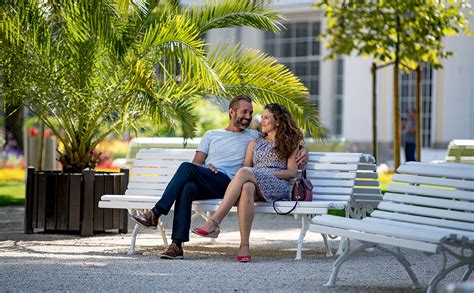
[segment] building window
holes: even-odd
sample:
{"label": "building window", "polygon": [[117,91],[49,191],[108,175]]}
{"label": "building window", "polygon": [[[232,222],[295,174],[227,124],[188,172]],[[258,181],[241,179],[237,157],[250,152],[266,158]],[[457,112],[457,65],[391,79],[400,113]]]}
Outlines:
{"label": "building window", "polygon": [[335,114],[336,124],[335,135],[338,136],[342,136],[343,110],[343,88],[344,66],[343,59],[338,58],[336,62],[336,67],[337,65],[336,72],[336,116]]}
{"label": "building window", "polygon": [[283,30],[280,35],[276,35],[271,32],[265,32],[264,47],[265,52],[277,58],[279,62],[286,65],[310,90],[310,98],[317,103],[319,99],[320,81],[320,43],[316,38],[320,33],[320,22],[306,22],[299,21],[293,22],[285,23],[286,30]]}
{"label": "building window", "polygon": [[[423,147],[430,147],[431,143],[431,134],[432,102],[432,84],[433,70],[428,64],[422,64],[421,69],[421,139]],[[408,112],[411,110],[415,110],[416,100],[416,72],[412,71],[408,73],[401,73],[400,84],[400,114],[402,121],[406,121]]]}

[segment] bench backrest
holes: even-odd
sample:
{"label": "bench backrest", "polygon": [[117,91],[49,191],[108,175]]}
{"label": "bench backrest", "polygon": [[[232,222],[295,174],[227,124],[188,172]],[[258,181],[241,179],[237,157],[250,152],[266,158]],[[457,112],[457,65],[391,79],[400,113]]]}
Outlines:
{"label": "bench backrest", "polygon": [[436,164],[411,162],[399,167],[396,174],[391,178],[395,183],[389,184],[388,191],[384,194],[382,202],[378,205],[378,209],[372,213],[371,217],[381,218],[392,221],[397,221],[402,225],[406,223],[428,226],[434,230],[450,232],[457,229],[461,235],[468,235],[472,238],[474,231],[474,167],[464,164],[444,163]]}
{"label": "bench backrest", "polygon": [[[307,175],[314,185],[313,194],[313,201],[320,201],[349,202],[354,191],[354,186],[359,185],[358,194],[371,196],[377,193],[380,195],[380,191],[374,165],[370,156],[365,155],[358,153],[326,153],[310,152],[309,161],[307,167]],[[195,153],[195,150],[185,149],[142,149],[137,153],[134,165],[130,172],[130,178],[128,188],[125,194],[139,196],[143,195],[160,197],[169,181],[172,177],[181,163],[191,161]]]}
{"label": "bench backrest", "polygon": [[449,144],[447,152],[445,159],[446,162],[452,162],[468,164],[474,164],[474,140],[452,140]]}

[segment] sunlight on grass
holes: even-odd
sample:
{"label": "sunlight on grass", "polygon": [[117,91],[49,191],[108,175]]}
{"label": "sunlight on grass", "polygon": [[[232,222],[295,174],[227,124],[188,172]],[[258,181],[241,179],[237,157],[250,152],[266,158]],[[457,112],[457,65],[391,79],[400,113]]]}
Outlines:
{"label": "sunlight on grass", "polygon": [[0,206],[15,205],[25,205],[25,183],[20,181],[13,181],[11,182],[0,182]]}

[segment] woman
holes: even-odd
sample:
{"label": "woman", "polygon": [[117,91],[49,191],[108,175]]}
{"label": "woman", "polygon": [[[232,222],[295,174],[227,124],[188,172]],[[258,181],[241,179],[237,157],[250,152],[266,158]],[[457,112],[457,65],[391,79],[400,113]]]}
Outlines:
{"label": "woman", "polygon": [[249,143],[243,166],[232,180],[227,189],[221,205],[216,212],[202,227],[193,229],[193,233],[205,237],[216,238],[220,232],[219,224],[235,204],[238,209],[238,218],[241,239],[237,261],[242,262],[247,262],[251,260],[249,242],[250,231],[254,215],[254,201],[261,201],[271,202],[282,199],[290,199],[288,180],[294,178],[297,172],[297,166],[295,158],[299,145],[303,138],[302,134],[288,110],[279,104],[267,104],[264,109],[261,122],[261,129],[263,137]]}

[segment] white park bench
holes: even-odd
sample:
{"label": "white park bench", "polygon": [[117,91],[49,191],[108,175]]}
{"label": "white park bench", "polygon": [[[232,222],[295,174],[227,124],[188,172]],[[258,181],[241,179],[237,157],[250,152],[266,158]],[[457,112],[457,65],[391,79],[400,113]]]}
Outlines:
{"label": "white park bench", "polygon": [[[367,248],[376,248],[391,254],[403,265],[415,286],[420,286],[418,279],[400,249],[403,248],[421,251],[427,254],[443,254],[443,264],[439,272],[429,281],[428,292],[432,292],[437,285],[448,273],[457,268],[464,266],[469,267],[461,280],[466,281],[474,266],[473,250],[474,246],[474,166],[463,164],[448,163],[442,164],[410,162],[399,167],[392,179],[395,183],[390,184],[377,208],[370,216],[360,220],[337,217],[326,215],[316,216],[310,226],[310,231],[344,237],[349,240],[358,240],[363,243],[359,246],[347,247],[343,254],[335,261],[332,273],[326,286],[334,286],[341,265],[355,254]],[[449,255],[455,259],[454,264],[448,266],[447,259]]]}
{"label": "white park bench", "polygon": [[470,164],[474,164],[474,139],[462,139],[460,140],[454,140],[450,141],[445,158],[445,162],[450,162]]}
{"label": "white park bench", "polygon": [[[358,153],[310,153],[307,169],[307,175],[314,185],[312,202],[300,202],[292,213],[295,217],[302,216],[302,226],[299,239],[296,259],[301,259],[302,243],[308,229],[311,218],[317,215],[327,214],[329,210],[345,210],[347,216],[360,218],[373,209],[381,199],[379,184],[375,165],[371,156]],[[109,208],[128,209],[130,214],[136,215],[151,209],[160,198],[166,186],[182,162],[188,162],[192,160],[196,150],[182,149],[143,149],[138,152],[130,173],[129,183],[125,195],[103,195],[98,206],[102,208]],[[193,201],[193,217],[200,216],[204,218],[209,217],[211,212],[216,211],[221,201],[219,198],[215,200]],[[261,213],[276,213],[270,203],[257,202],[254,212]],[[136,224],[133,230],[129,254],[135,253],[135,244],[140,225]],[[283,212],[288,210],[294,205],[294,201],[281,201],[276,204],[277,209]],[[167,245],[167,241],[164,228],[161,221],[158,226],[165,246]],[[332,256],[326,237],[324,237],[325,243],[328,253]],[[231,211],[236,211],[235,206]]]}

